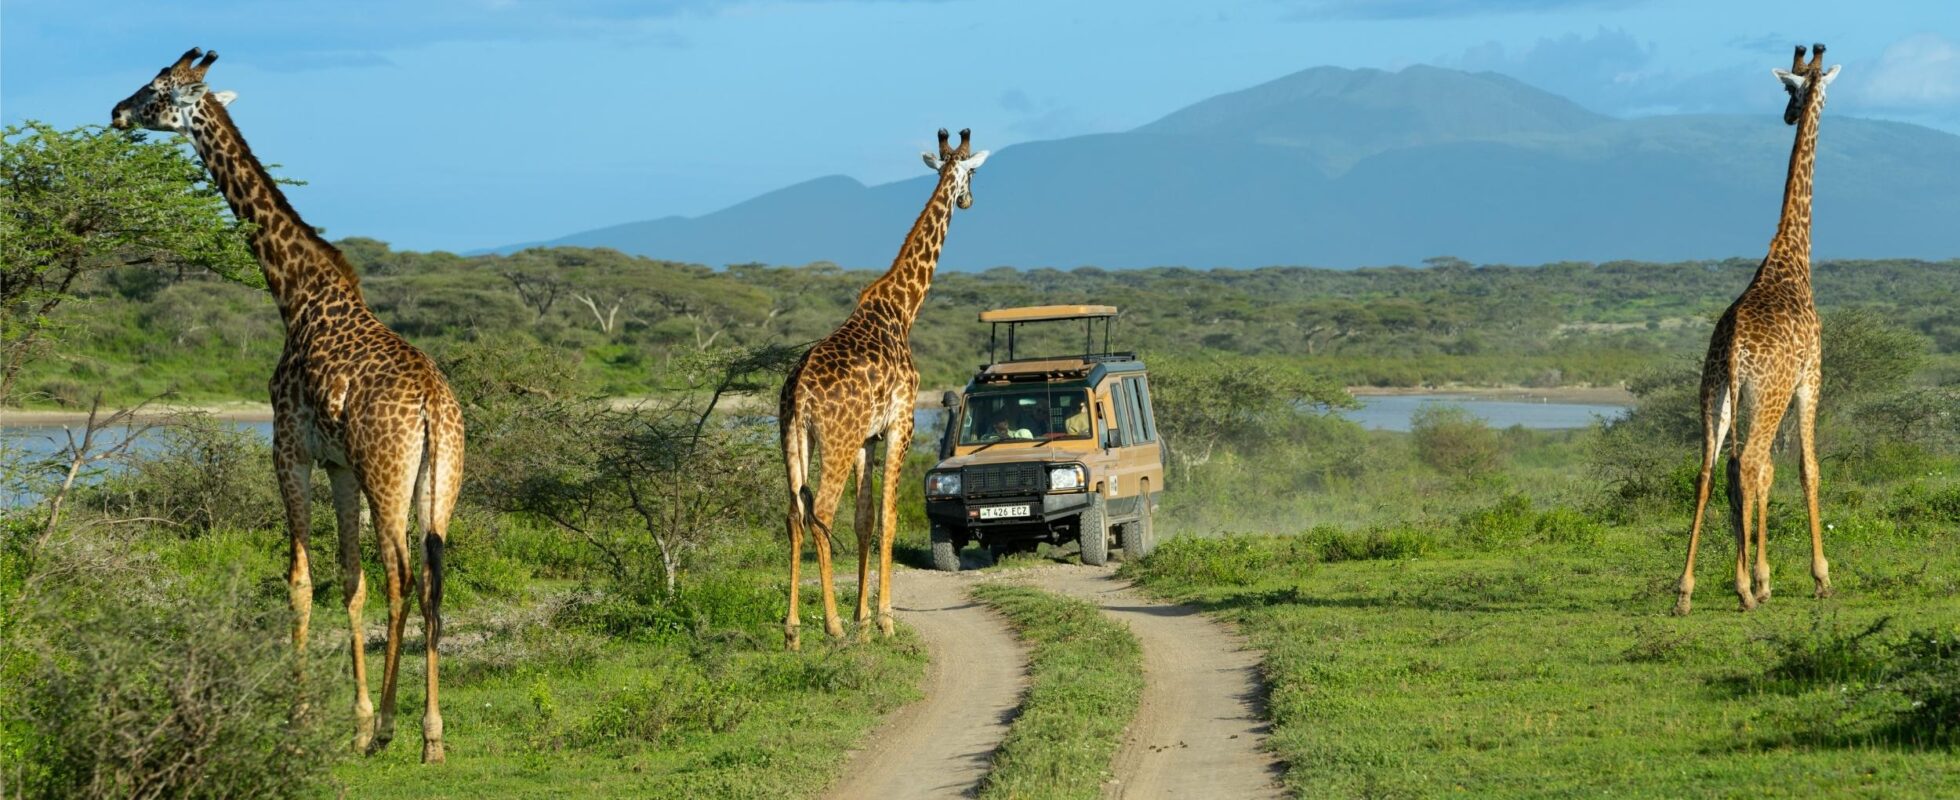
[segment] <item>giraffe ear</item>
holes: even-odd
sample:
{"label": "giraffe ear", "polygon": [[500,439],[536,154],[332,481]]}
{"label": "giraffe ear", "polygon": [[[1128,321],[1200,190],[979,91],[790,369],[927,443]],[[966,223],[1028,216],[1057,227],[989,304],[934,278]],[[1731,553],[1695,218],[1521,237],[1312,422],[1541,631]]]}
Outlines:
{"label": "giraffe ear", "polygon": [[1827,86],[1836,78],[1842,65],[1835,65],[1819,77],[1819,82],[1821,86]]}
{"label": "giraffe ear", "polygon": [[236,91],[225,90],[212,93],[212,98],[218,102],[221,106],[227,106],[236,99],[237,95]]}
{"label": "giraffe ear", "polygon": [[930,152],[922,152],[921,155],[926,166],[931,170],[936,172],[940,169],[940,165],[935,155]]}
{"label": "giraffe ear", "polygon": [[973,154],[968,158],[959,162],[959,166],[963,169],[969,172],[980,167],[990,155],[990,151],[983,150]]}
{"label": "giraffe ear", "polygon": [[1773,69],[1773,74],[1787,87],[1793,90],[1802,90],[1808,81],[1804,76],[1782,69]]}

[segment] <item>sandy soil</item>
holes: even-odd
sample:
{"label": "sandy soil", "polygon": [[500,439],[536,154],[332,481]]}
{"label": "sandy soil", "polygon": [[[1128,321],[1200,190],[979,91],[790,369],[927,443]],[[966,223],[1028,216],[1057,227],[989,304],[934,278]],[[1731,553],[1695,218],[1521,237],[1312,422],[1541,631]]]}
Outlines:
{"label": "sandy soil", "polygon": [[922,699],[893,712],[859,750],[854,752],[839,782],[824,796],[838,800],[866,798],[955,798],[972,796],[1017,711],[1026,682],[1026,650],[1001,617],[969,598],[967,589],[980,577],[972,573],[953,574],[900,568],[893,575],[894,610],[899,619],[916,630],[927,645],[931,661]]}
{"label": "sandy soil", "polygon": [[1145,682],[1140,707],[1112,764],[1115,779],[1105,787],[1104,797],[1139,798],[1281,798],[1278,761],[1262,747],[1268,728],[1259,707],[1258,653],[1246,648],[1242,640],[1189,606],[1159,603],[1133,591],[1108,568],[1062,565],[1016,573],[1016,578],[1038,588],[1084,599],[1100,606],[1105,614],[1128,625],[1143,647]]}

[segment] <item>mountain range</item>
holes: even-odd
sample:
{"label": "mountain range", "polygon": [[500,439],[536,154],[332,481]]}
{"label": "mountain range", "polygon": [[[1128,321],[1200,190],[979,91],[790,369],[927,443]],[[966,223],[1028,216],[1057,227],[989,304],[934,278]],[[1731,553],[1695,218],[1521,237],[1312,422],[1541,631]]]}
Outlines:
{"label": "mountain range", "polygon": [[[1565,260],[1686,260],[1763,254],[1776,224],[1793,134],[1778,113],[1612,118],[1502,75],[1415,65],[1399,71],[1318,67],[1196,103],[1131,131],[1023,143],[998,150],[974,179],[975,207],[955,214],[941,268],[1186,266],[1195,268],[1288,265],[1343,267],[1413,263],[1444,254],[1479,263],[1529,264]],[[699,217],[669,217],[580,232],[539,244],[603,247],[665,259],[712,264],[834,262],[847,267],[888,266],[936,179],[922,176],[871,187],[845,176],[817,177]],[[1960,137],[1910,124],[1847,117],[1827,111],[1822,122],[1816,177],[1814,252],[1820,258],[1954,257],[1960,247]],[[1763,92],[1782,92],[1765,74]]]}

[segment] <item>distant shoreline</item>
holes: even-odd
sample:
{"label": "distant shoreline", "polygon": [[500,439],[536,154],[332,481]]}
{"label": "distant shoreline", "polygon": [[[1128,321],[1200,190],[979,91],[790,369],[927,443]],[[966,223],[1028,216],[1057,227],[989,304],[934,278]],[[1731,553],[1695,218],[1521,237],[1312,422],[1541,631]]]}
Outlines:
{"label": "distant shoreline", "polygon": [[[1568,387],[1540,388],[1507,386],[1383,387],[1357,386],[1347,388],[1355,397],[1429,395],[1461,396],[1466,399],[1486,399],[1610,405],[1633,405],[1635,397],[1623,387]],[[270,422],[273,418],[271,404],[231,400],[229,403],[151,405],[136,417],[141,420],[152,421],[180,414],[204,414],[222,421],[252,423]],[[69,409],[8,409],[0,409],[0,427],[37,427],[86,424],[88,412]],[[940,408],[939,398],[945,389],[927,390],[921,389],[917,409]],[[724,398],[724,404],[739,408],[752,407],[738,398]],[[618,404],[629,404],[646,398],[624,397],[614,399]],[[112,414],[116,407],[104,405],[103,415]]]}

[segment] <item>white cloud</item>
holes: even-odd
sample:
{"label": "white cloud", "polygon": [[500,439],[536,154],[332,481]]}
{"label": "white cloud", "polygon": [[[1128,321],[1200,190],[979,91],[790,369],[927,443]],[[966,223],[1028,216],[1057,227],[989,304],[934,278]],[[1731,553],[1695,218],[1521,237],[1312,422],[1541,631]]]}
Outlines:
{"label": "white cloud", "polygon": [[[1865,67],[1871,71],[1855,85],[1857,92],[1845,94],[1861,106],[1907,110],[1960,110],[1960,71],[1960,45],[1935,34],[1925,33],[1908,37],[1888,46],[1876,63]],[[1847,77],[1856,74],[1847,69]]]}

